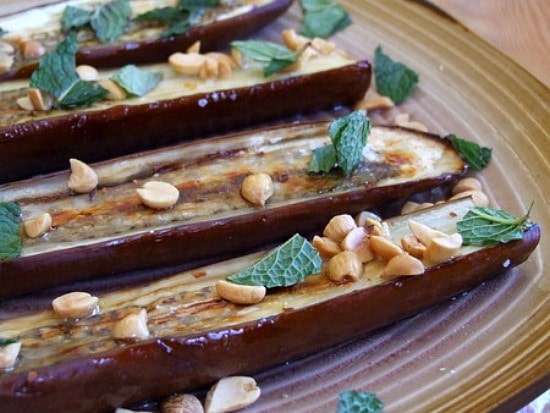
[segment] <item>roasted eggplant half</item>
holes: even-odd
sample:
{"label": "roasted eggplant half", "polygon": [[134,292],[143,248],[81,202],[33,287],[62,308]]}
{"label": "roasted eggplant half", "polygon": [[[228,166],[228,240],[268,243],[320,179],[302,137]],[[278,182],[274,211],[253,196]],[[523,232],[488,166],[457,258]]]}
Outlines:
{"label": "roasted eggplant half", "polygon": [[[119,37],[100,41],[91,29],[87,28],[79,33],[79,48],[76,62],[97,67],[116,67],[131,63],[136,64],[152,63],[165,61],[172,53],[185,50],[197,41],[201,42],[202,49],[206,51],[218,50],[227,46],[231,40],[245,38],[273,21],[289,8],[294,0],[226,0],[203,2],[206,6],[197,8],[190,1],[190,8],[177,11],[176,7],[178,2],[174,0],[129,0],[128,22]],[[40,58],[58,45],[65,36],[62,25],[63,14],[67,7],[93,13],[102,5],[116,14],[118,8],[123,7],[110,0],[93,1],[87,0],[72,0],[58,3],[20,12],[0,19],[0,26],[6,33],[2,40],[2,62],[7,61],[2,67],[3,73],[0,73],[0,80],[29,77],[36,67]],[[175,31],[159,20],[139,18],[147,13],[151,14],[170,9],[179,14],[182,25]]]}
{"label": "roasted eggplant half", "polygon": [[[325,349],[416,313],[469,289],[525,261],[538,243],[541,229],[534,224],[525,227],[521,237],[514,241],[477,247],[461,246],[451,258],[435,264],[422,260],[424,267],[413,275],[388,274],[386,261],[377,257],[365,264],[358,278],[333,281],[327,276],[331,264],[324,261],[320,273],[288,287],[269,289],[263,301],[249,306],[230,303],[218,294],[217,282],[256,263],[266,254],[259,253],[177,274],[146,286],[118,291],[98,297],[99,311],[79,319],[62,319],[50,310],[2,321],[0,327],[5,340],[12,339],[20,348],[19,357],[11,369],[0,374],[0,402],[4,412],[41,411],[107,412],[117,407],[206,386],[223,377],[239,374],[253,374],[263,369]],[[474,207],[471,199],[466,198],[386,220],[383,226],[389,230],[388,238],[397,244],[411,232],[411,222],[430,227],[431,231],[449,234],[457,232],[457,223]],[[117,333],[121,321],[139,314],[146,322],[146,334],[128,342]]]}
{"label": "roasted eggplant half", "polygon": [[350,104],[360,99],[369,87],[372,66],[366,61],[358,61],[346,56],[337,50],[309,59],[294,70],[265,77],[262,69],[257,64],[234,70],[228,77],[200,79],[196,76],[178,74],[167,64],[146,66],[147,73],[161,73],[163,78],[155,89],[143,96],[119,100],[104,100],[84,109],[35,111],[22,109],[17,101],[28,94],[28,81],[0,83],[0,162],[3,166],[0,176],[0,183],[28,178],[34,175],[64,169],[70,157],[93,162],[144,150],[173,144],[212,133],[306,113],[340,104]]}
{"label": "roasted eggplant half", "polygon": [[[355,212],[405,198],[413,193],[452,183],[467,171],[466,164],[448,141],[437,136],[395,127],[373,126],[359,166],[347,177],[341,173],[313,174],[308,172],[312,151],[330,142],[327,120],[266,128],[182,144],[170,148],[142,153],[93,165],[99,184],[93,192],[78,194],[68,188],[69,171],[0,186],[0,202],[16,203],[21,207],[23,223],[47,213],[52,219],[44,235],[30,237],[23,234],[22,254],[18,257],[0,262],[0,297],[5,298],[92,277],[168,265],[242,251],[266,243],[280,241],[296,231],[305,232],[315,230],[331,216],[344,211]],[[177,195],[177,202],[172,207],[155,209],[137,194],[149,182],[160,182],[171,185]],[[249,175],[265,175],[272,183],[273,195],[263,203],[243,197],[243,183]]]}

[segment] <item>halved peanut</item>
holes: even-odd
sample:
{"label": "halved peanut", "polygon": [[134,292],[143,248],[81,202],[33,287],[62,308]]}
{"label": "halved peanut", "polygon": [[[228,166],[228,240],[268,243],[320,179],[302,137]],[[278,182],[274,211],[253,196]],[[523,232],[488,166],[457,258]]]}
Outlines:
{"label": "halved peanut", "polygon": [[104,99],[109,100],[121,100],[126,99],[127,95],[128,95],[126,91],[121,87],[117,83],[110,79],[105,79],[107,80],[102,80],[97,83],[108,92]]}
{"label": "halved peanut", "polygon": [[46,53],[46,48],[39,41],[32,39],[26,39],[21,42],[20,45],[21,54],[24,59],[33,59],[42,56]]}
{"label": "halved peanut", "polygon": [[424,266],[422,262],[418,259],[408,254],[405,253],[397,255],[390,259],[384,268],[381,274],[381,278],[390,279],[396,276],[417,275],[424,273]]}
{"label": "halved peanut", "polygon": [[32,238],[38,237],[48,232],[51,228],[52,222],[52,218],[50,214],[46,212],[41,214],[34,218],[24,221],[24,228],[27,235]]}
{"label": "halved peanut", "polygon": [[389,227],[387,223],[380,220],[375,219],[367,218],[364,223],[364,227],[365,227],[369,235],[373,235],[382,236],[388,238],[390,237],[390,232]]}
{"label": "halved peanut", "polygon": [[472,177],[466,177],[468,178],[464,178],[459,181],[453,186],[452,191],[453,195],[457,194],[461,192],[473,190],[477,190],[482,191],[482,186],[481,182],[477,179]]}
{"label": "halved peanut", "polygon": [[20,350],[21,346],[21,341],[16,341],[13,343],[11,343],[4,346],[0,347],[0,370],[5,369],[10,369],[15,366]]}
{"label": "halved peanut", "polygon": [[362,109],[368,111],[366,112],[377,110],[388,110],[396,106],[392,99],[386,96],[381,95],[377,94],[374,94],[369,96],[365,96],[363,99],[356,103],[355,108],[356,110]]}
{"label": "halved peanut", "polygon": [[318,250],[321,257],[326,258],[330,258],[342,251],[340,244],[327,237],[322,237],[315,235],[312,240],[312,245]]}
{"label": "halved peanut", "polygon": [[160,181],[149,181],[144,184],[143,187],[136,190],[143,203],[147,206],[154,209],[164,209],[172,207],[177,203],[180,194],[178,189],[174,186],[168,183]]}
{"label": "halved peanut", "polygon": [[215,285],[217,293],[226,300],[236,304],[246,305],[259,303],[266,296],[266,288],[262,286],[243,285],[225,280],[218,280]]}
{"label": "halved peanut", "polygon": [[199,39],[198,41],[195,41],[191,46],[190,45],[186,51],[188,54],[195,53],[197,54],[200,53],[201,45],[201,43]]}
{"label": "halved peanut", "polygon": [[413,220],[409,220],[408,223],[409,228],[412,232],[415,237],[422,243],[427,246],[431,241],[433,239],[439,237],[443,237],[447,235],[447,234],[429,227],[426,225]]}
{"label": "halved peanut", "polygon": [[[34,109],[34,107],[31,101],[29,96],[27,95],[28,96],[21,97],[16,100],[17,103],[20,108],[27,111],[33,111]],[[2,73],[1,71],[0,69],[0,73]]]}
{"label": "halved peanut", "polygon": [[357,227],[348,232],[348,233],[342,241],[341,246],[342,250],[351,251],[355,252],[359,258],[362,263],[366,263],[372,261],[374,258],[374,253],[370,247],[369,242],[369,237],[367,232],[364,227]]}
{"label": "halved peanut", "polygon": [[200,69],[198,74],[199,78],[204,79],[215,78],[219,76],[219,65],[217,60],[212,57],[206,56],[204,62]]}
{"label": "halved peanut", "polygon": [[54,312],[58,317],[65,318],[72,318],[74,319],[87,317],[95,313],[98,309],[98,298],[86,292],[71,292],[55,298],[52,302],[52,307]]}
{"label": "halved peanut", "polygon": [[338,282],[348,278],[354,281],[358,280],[361,277],[363,269],[361,261],[356,253],[352,251],[342,251],[329,260],[327,267],[326,275],[330,280]]}
{"label": "halved peanut", "polygon": [[35,110],[45,111],[51,109],[52,105],[51,97],[43,95],[40,89],[34,88],[29,88],[28,92],[28,96]]}
{"label": "halved peanut", "polygon": [[286,29],[281,32],[283,42],[290,50],[296,51],[301,49],[311,40],[308,38],[300,35],[293,29]]}
{"label": "halved peanut", "polygon": [[442,237],[436,237],[428,244],[424,253],[424,258],[429,261],[436,264],[441,263],[455,256],[462,245],[462,238],[460,234],[456,233]]}
{"label": "halved peanut", "polygon": [[206,59],[205,56],[198,53],[185,53],[177,52],[171,55],[170,54],[168,61],[173,70],[179,73],[187,75],[195,76],[199,75],[199,73]]}
{"label": "halved peanut", "polygon": [[454,200],[463,198],[467,197],[471,197],[472,200],[475,206],[484,207],[489,207],[490,203],[488,196],[483,192],[479,190],[465,190],[467,191],[460,192],[452,196],[449,200]]}
{"label": "halved peanut", "polygon": [[403,250],[390,239],[386,237],[377,235],[370,235],[370,246],[372,250],[375,254],[379,256],[383,259],[388,261],[395,256],[403,253]]}
{"label": "halved peanut", "polygon": [[312,47],[320,53],[324,55],[330,54],[332,52],[336,49],[336,45],[333,43],[326,40],[322,38],[317,37],[311,40],[311,47]]}
{"label": "halved peanut", "polygon": [[143,340],[149,337],[149,331],[147,325],[147,312],[145,309],[141,309],[138,314],[130,314],[115,323],[113,327],[113,337],[116,339],[139,339]]}
{"label": "halved peanut", "polygon": [[340,214],[342,215],[337,215],[331,218],[328,223],[325,227],[323,231],[323,235],[329,238],[338,243],[342,241],[349,231],[357,227],[355,221],[351,215],[345,214]]}
{"label": "halved peanut", "polygon": [[365,224],[367,223],[367,219],[369,223],[378,222],[378,223],[382,222],[382,219],[376,214],[370,211],[361,211],[360,213],[356,215],[355,220],[357,226],[364,227],[369,226]]}
{"label": "halved peanut", "polygon": [[401,238],[401,246],[405,252],[406,252],[417,258],[423,259],[426,248],[426,245],[422,243],[413,235],[409,235]]}
{"label": "halved peanut", "polygon": [[98,177],[96,173],[90,166],[83,162],[79,160],[75,159],[70,159],[71,174],[68,181],[68,187],[75,192],[80,193],[86,193],[90,192],[96,188],[98,184]]}
{"label": "halved peanut", "polygon": [[76,71],[78,75],[81,80],[94,82],[99,80],[99,74],[98,70],[94,67],[89,65],[85,65],[83,64],[76,67]]}
{"label": "halved peanut", "polygon": [[242,376],[229,376],[218,381],[208,392],[206,396],[204,409],[206,413],[222,413],[235,411],[246,407],[257,401],[260,396],[261,391],[256,382],[252,377]]}
{"label": "halved peanut", "polygon": [[191,394],[179,394],[168,397],[161,404],[161,413],[204,413],[204,409],[201,402],[195,395]]}
{"label": "halved peanut", "polygon": [[266,201],[274,195],[274,185],[271,176],[265,173],[256,173],[246,176],[241,185],[241,194],[244,199],[253,204],[261,206],[265,206]]}
{"label": "halved peanut", "polygon": [[408,201],[402,206],[400,214],[402,215],[414,212],[420,209],[421,209],[420,204],[416,202],[412,201]]}

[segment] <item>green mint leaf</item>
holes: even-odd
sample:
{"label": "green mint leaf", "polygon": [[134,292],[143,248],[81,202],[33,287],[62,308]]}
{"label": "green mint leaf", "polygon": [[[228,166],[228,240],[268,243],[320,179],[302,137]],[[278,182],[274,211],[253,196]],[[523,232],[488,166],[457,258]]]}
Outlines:
{"label": "green mint leaf", "polygon": [[110,2],[100,5],[93,14],[90,20],[90,24],[100,42],[105,43],[113,42],[124,33],[130,21],[132,11],[128,0],[114,0]]}
{"label": "green mint leaf", "polygon": [[348,391],[345,391],[340,394],[339,401],[337,406],[336,413],[378,413],[383,411],[384,405],[383,403],[375,394],[367,392],[359,392],[355,390]]}
{"label": "green mint leaf", "polygon": [[327,38],[351,24],[351,19],[347,11],[331,0],[300,0],[303,16],[302,26],[300,32],[303,35],[310,38],[320,37],[321,38]]}
{"label": "green mint leaf", "polygon": [[221,5],[221,0],[180,0],[177,7],[180,9],[201,8],[212,8]]}
{"label": "green mint leaf", "polygon": [[137,21],[150,21],[159,22],[163,23],[168,24],[179,19],[181,15],[181,11],[175,7],[165,7],[153,9],[139,15],[134,19]]}
{"label": "green mint leaf", "polygon": [[38,68],[31,76],[30,86],[41,90],[48,93],[57,99],[56,106],[63,108],[72,108],[91,105],[91,104],[104,98],[108,92],[97,84],[81,80],[76,72],[76,61],[75,56],[77,49],[76,35],[72,32],[67,38],[60,43],[56,49],[41,60]]}
{"label": "green mint leaf", "polygon": [[126,65],[110,78],[130,94],[139,96],[143,96],[155,88],[162,79],[162,75],[160,73],[144,71],[145,70],[140,69],[134,65]]}
{"label": "green mint leaf", "polygon": [[485,168],[491,160],[492,150],[491,148],[483,147],[475,143],[463,139],[454,134],[450,134],[445,137],[451,142],[454,147],[473,169],[479,171]]}
{"label": "green mint leaf", "polygon": [[485,207],[473,207],[457,224],[457,231],[462,236],[464,245],[483,246],[498,243],[505,243],[523,238],[524,229],[531,224],[528,220],[529,212],[521,217],[516,217],[502,210],[497,210]]}
{"label": "green mint leaf", "polygon": [[18,204],[11,202],[0,202],[0,261],[18,257],[21,253],[22,245],[20,233],[21,215],[21,210]]}
{"label": "green mint leaf", "polygon": [[334,120],[329,126],[328,130],[332,143],[331,145],[315,149],[310,160],[308,171],[312,173],[321,172],[328,172],[334,168],[340,168],[345,175],[349,176],[358,165],[362,158],[362,152],[367,142],[371,129],[371,122],[364,111],[360,110],[353,112],[346,116]]}
{"label": "green mint leaf", "polygon": [[401,63],[393,61],[391,58],[384,54],[380,46],[375,49],[375,69],[375,80],[377,91],[382,95],[387,96],[394,101],[395,104],[398,104],[405,100],[414,90],[419,80],[418,74]]}
{"label": "green mint leaf", "polygon": [[307,276],[320,273],[322,261],[316,248],[304,238],[298,234],[296,234],[283,244],[273,250],[261,260],[249,268],[227,277],[228,280],[239,284],[252,285],[262,285],[268,288],[290,286],[304,280]]}
{"label": "green mint leaf", "polygon": [[94,12],[71,6],[67,6],[64,10],[61,19],[61,25],[63,32],[67,33],[71,30],[76,29],[76,30],[80,29],[89,24],[92,16]]}
{"label": "green mint leaf", "polygon": [[0,348],[5,347],[11,344],[18,342],[19,340],[8,338],[6,338],[0,337]]}
{"label": "green mint leaf", "polygon": [[302,51],[293,51],[282,45],[266,41],[252,40],[248,40],[246,41],[233,41],[231,44],[232,47],[240,51],[244,55],[249,58],[260,63],[264,69],[264,76],[267,77],[281,70],[286,67],[296,63]]}
{"label": "green mint leaf", "polygon": [[0,27],[0,37],[2,37],[7,33],[8,33],[7,31]]}
{"label": "green mint leaf", "polygon": [[335,167],[336,163],[336,152],[334,146],[332,144],[317,148],[313,151],[312,156],[310,160],[308,171],[312,173],[326,172],[330,172],[331,169]]}

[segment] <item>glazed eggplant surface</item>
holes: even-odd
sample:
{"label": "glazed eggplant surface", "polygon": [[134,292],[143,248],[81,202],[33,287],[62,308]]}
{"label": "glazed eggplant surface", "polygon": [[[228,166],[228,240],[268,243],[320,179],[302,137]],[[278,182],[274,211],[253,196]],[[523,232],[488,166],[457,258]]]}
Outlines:
{"label": "glazed eggplant surface", "polygon": [[[90,194],[77,194],[67,188],[68,172],[0,186],[0,201],[16,202],[21,206],[23,222],[46,212],[51,215],[53,230],[38,238],[24,237],[22,256],[0,263],[4,281],[0,287],[0,297],[12,296],[91,277],[179,263],[241,251],[267,243],[280,241],[296,231],[313,231],[335,214],[383,205],[417,192],[452,183],[466,171],[466,164],[447,141],[436,136],[394,127],[374,127],[358,168],[348,178],[340,174],[309,174],[308,167],[313,149],[329,143],[328,122],[313,122],[270,128],[180,145],[172,148],[143,153],[94,165],[99,178],[99,188]],[[179,190],[179,200],[172,208],[157,210],[144,205],[136,190],[149,181],[167,182]],[[241,196],[241,185],[246,176],[256,173],[267,173],[274,183],[274,193],[264,207],[253,205]]]}
{"label": "glazed eggplant surface", "polygon": [[[540,235],[538,225],[527,229],[522,240],[483,247],[462,247],[452,259],[436,265],[425,262],[425,273],[412,276],[398,276],[390,280],[382,276],[384,261],[377,259],[365,265],[358,281],[332,282],[323,273],[311,276],[291,287],[273,289],[260,303],[249,306],[231,304],[216,294],[215,282],[253,264],[266,253],[260,253],[173,275],[143,287],[119,291],[99,297],[99,312],[89,317],[71,321],[57,318],[51,310],[0,322],[0,329],[6,337],[20,339],[22,346],[18,361],[13,369],[0,374],[0,403],[7,412],[40,407],[41,411],[58,411],[62,409],[86,412],[108,411],[118,406],[160,397],[209,384],[222,377],[237,374],[250,374],[282,362],[315,352],[413,314],[487,280],[524,261],[537,245]],[[411,219],[446,233],[456,232],[456,224],[473,206],[472,201],[467,198],[386,220],[394,243],[410,232],[408,224]],[[128,315],[147,311],[150,338],[127,342],[113,338],[113,329],[116,322]]]}

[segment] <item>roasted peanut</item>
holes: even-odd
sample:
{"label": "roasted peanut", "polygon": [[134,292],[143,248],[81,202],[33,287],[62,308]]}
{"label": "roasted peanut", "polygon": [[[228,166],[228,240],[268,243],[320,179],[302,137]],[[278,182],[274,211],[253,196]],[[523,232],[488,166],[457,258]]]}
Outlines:
{"label": "roasted peanut", "polygon": [[195,41],[186,51],[188,54],[195,53],[197,54],[200,53],[201,45],[200,39],[199,41]]}
{"label": "roasted peanut", "polygon": [[54,312],[58,317],[65,318],[72,318],[74,319],[87,317],[95,313],[98,309],[98,298],[86,292],[71,292],[55,298],[52,302],[52,307]]}
{"label": "roasted peanut", "polygon": [[32,39],[28,39],[21,42],[20,45],[21,54],[24,59],[34,59],[44,55],[46,52],[46,48],[39,41]]}
{"label": "roasted peanut", "polygon": [[138,314],[130,314],[115,323],[113,327],[113,337],[116,339],[134,339],[143,340],[149,337],[149,331],[147,325],[147,312],[145,309],[141,309]]}
{"label": "roasted peanut", "polygon": [[422,132],[428,132],[428,128],[423,124],[421,122],[415,121],[411,121],[410,119],[410,115],[408,114],[400,114],[395,116],[394,120],[394,124],[398,126],[419,131]]}
{"label": "roasted peanut", "polygon": [[195,396],[191,394],[177,394],[179,395],[174,395],[164,400],[161,404],[161,413],[204,413],[204,409],[200,400]]}
{"label": "roasted peanut", "polygon": [[387,237],[376,235],[370,235],[370,247],[375,254],[379,256],[385,260],[389,260],[395,256],[403,253],[402,249]]}
{"label": "roasted peanut", "polygon": [[198,53],[183,53],[177,52],[171,55],[170,54],[168,61],[173,70],[179,73],[187,75],[195,76],[199,75],[199,73],[204,64],[206,57]]}
{"label": "roasted peanut", "polygon": [[320,256],[327,259],[332,257],[342,251],[340,244],[327,237],[322,237],[315,235],[312,240],[312,244],[319,252]]}
{"label": "roasted peanut", "polygon": [[272,178],[267,173],[256,173],[247,176],[243,181],[241,185],[241,194],[244,199],[253,204],[261,206],[265,206],[266,201],[274,194],[274,186]]}
{"label": "roasted peanut", "polygon": [[452,191],[453,195],[454,195],[461,192],[473,190],[477,190],[482,191],[482,186],[481,182],[477,179],[472,177],[468,177],[460,180],[453,186]]}
{"label": "roasted peanut", "polygon": [[209,56],[205,56],[204,62],[200,69],[198,74],[199,78],[204,79],[215,78],[219,76],[219,65],[217,60]]}
{"label": "roasted peanut", "polygon": [[359,258],[362,263],[366,263],[374,259],[374,254],[369,244],[369,237],[365,228],[363,227],[356,227],[347,233],[344,239],[342,240],[341,245],[342,250],[347,250],[355,252]]}
{"label": "roasted peanut", "polygon": [[143,203],[147,206],[153,209],[164,209],[169,208],[175,205],[179,198],[179,190],[174,186],[168,183],[159,181],[149,181],[144,184],[143,187],[136,190]]}
{"label": "roasted peanut", "polygon": [[483,192],[479,190],[465,190],[467,191],[460,192],[452,196],[449,200],[454,200],[463,198],[467,197],[471,197],[472,200],[475,206],[484,207],[489,207],[490,203],[488,196]]}
{"label": "roasted peanut", "polygon": [[336,45],[333,43],[326,40],[325,39],[316,37],[317,38],[312,39],[311,42],[311,47],[313,48],[321,54],[324,55],[330,54],[332,52],[336,49]]}
{"label": "roasted peanut", "polygon": [[396,106],[392,99],[386,96],[381,95],[377,94],[372,94],[374,95],[366,96],[355,105],[355,109],[358,110],[362,109],[368,111],[366,112],[377,110],[388,110]]}
{"label": "roasted peanut", "polygon": [[293,29],[286,29],[281,32],[283,42],[288,48],[294,51],[297,51],[303,48],[310,40],[309,38],[300,35]]}
{"label": "roasted peanut", "polygon": [[354,281],[358,280],[361,277],[363,268],[361,261],[356,253],[352,251],[342,251],[330,259],[328,263],[326,274],[330,280],[338,282],[348,278]]}
{"label": "roasted peanut", "polygon": [[27,235],[32,238],[39,237],[47,232],[51,229],[52,221],[52,216],[48,213],[43,213],[38,216],[34,218],[24,221],[24,228]]}
{"label": "roasted peanut", "polygon": [[408,254],[404,253],[395,256],[388,261],[381,274],[381,278],[389,279],[397,276],[414,275],[418,275],[424,273],[424,266],[420,260]]}
{"label": "roasted peanut", "polygon": [[368,234],[371,235],[382,236],[388,238],[390,237],[390,231],[387,223],[377,219],[367,218],[364,223],[364,228],[366,228]]}
{"label": "roasted peanut", "polygon": [[376,221],[377,222],[381,224],[382,220],[379,216],[374,213],[370,211],[362,211],[355,217],[355,221],[358,227],[364,227],[368,226],[366,224],[367,220],[370,220],[367,222],[371,223]]}
{"label": "roasted peanut", "polygon": [[121,100],[126,99],[127,95],[128,95],[126,91],[114,81],[109,79],[105,79],[107,80],[102,80],[97,83],[108,92],[104,99],[108,100]]}
{"label": "roasted peanut", "polygon": [[98,177],[96,173],[90,166],[83,162],[79,160],[75,159],[70,159],[71,174],[68,181],[68,187],[72,190],[77,193],[86,193],[90,192],[96,188],[98,184]]}
{"label": "roasted peanut", "polygon": [[99,80],[99,74],[98,70],[94,67],[89,65],[84,65],[84,64],[76,67],[76,71],[78,75],[81,80],[94,82]]}
{"label": "roasted peanut", "polygon": [[4,346],[0,347],[0,370],[5,369],[10,369],[15,366],[20,350],[21,346],[21,341],[15,341],[15,342],[8,344]]}
{"label": "roasted peanut", "polygon": [[35,110],[44,111],[51,109],[52,105],[51,97],[43,95],[40,89],[34,88],[29,88],[28,92],[28,96]]}
{"label": "roasted peanut", "polygon": [[266,296],[266,288],[263,286],[242,285],[225,280],[218,280],[215,285],[217,293],[226,300],[235,304],[247,305],[259,303]]}
{"label": "roasted peanut", "polygon": [[338,243],[342,241],[349,231],[357,227],[355,221],[351,215],[346,214],[343,214],[332,217],[323,230],[323,235],[329,238]]}
{"label": "roasted peanut", "polygon": [[253,378],[245,376],[231,376],[219,380],[208,392],[206,396],[204,409],[206,413],[221,413],[230,412],[244,408],[255,402],[260,396],[261,391],[256,382]]}
{"label": "roasted peanut", "polygon": [[432,239],[430,243],[426,247],[424,254],[424,258],[429,261],[436,264],[441,263],[455,256],[462,245],[462,238],[460,234],[456,233],[449,235]]}
{"label": "roasted peanut", "polygon": [[[16,100],[17,103],[20,108],[27,111],[33,111],[34,109],[34,107],[31,101],[29,96],[27,95],[28,96],[21,97]],[[1,74],[1,70],[0,72]]]}
{"label": "roasted peanut", "polygon": [[409,235],[401,238],[401,246],[405,252],[406,252],[417,258],[422,259],[424,255],[426,249],[426,245],[422,243],[413,235]]}
{"label": "roasted peanut", "polygon": [[409,220],[408,223],[409,228],[415,237],[422,243],[427,246],[434,238],[446,236],[447,234],[429,227],[429,226],[423,224],[413,220]]}

